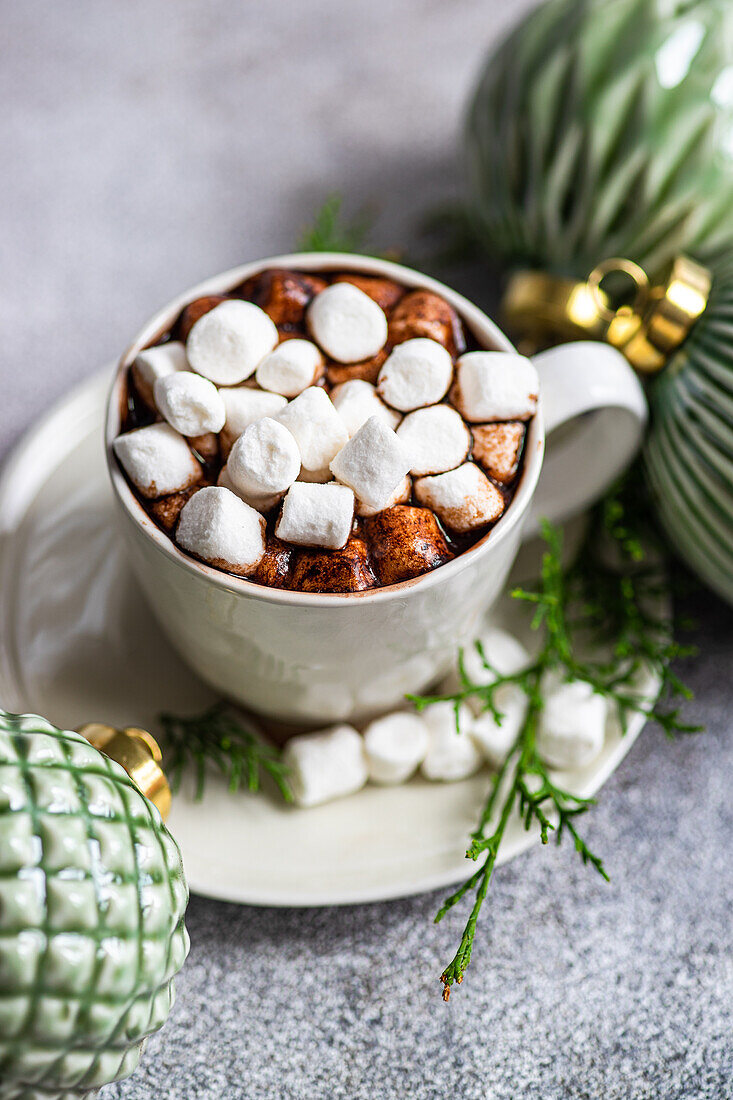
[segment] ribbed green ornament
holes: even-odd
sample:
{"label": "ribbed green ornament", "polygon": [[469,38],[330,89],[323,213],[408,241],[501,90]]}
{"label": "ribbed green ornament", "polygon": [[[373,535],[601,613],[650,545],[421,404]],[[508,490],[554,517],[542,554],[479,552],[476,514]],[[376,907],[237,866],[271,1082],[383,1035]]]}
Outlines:
{"label": "ribbed green ornament", "polygon": [[714,279],[709,305],[680,350],[648,389],[652,414],[644,458],[660,516],[679,552],[712,587],[733,601],[733,5],[731,0],[550,0],[531,13],[489,57],[469,109],[466,144],[470,217],[490,262],[506,269],[531,268],[581,279],[608,257],[621,256],[640,264],[654,281],[677,255],[684,252],[712,268]]}
{"label": "ribbed green ornament", "polygon": [[709,585],[733,604],[733,254],[718,267],[708,306],[683,345],[663,371],[651,382],[650,397],[653,413],[651,430],[643,451],[646,472],[660,518],[677,550]]}
{"label": "ribbed green ornament", "polygon": [[651,276],[681,251],[707,262],[733,243],[733,3],[719,0],[549,0],[520,24],[486,63],[469,110],[466,142],[470,209],[478,235],[492,256],[506,266],[529,266],[585,278],[600,260],[620,255],[640,263]]}
{"label": "ribbed green ornament", "polygon": [[77,733],[59,730],[41,717],[0,712],[0,1100],[74,1100],[135,1070],[145,1038],[164,1024],[174,998],[172,979],[184,962],[189,947],[184,918],[188,894],[178,848],[153,805],[146,800],[121,767],[97,751]]}

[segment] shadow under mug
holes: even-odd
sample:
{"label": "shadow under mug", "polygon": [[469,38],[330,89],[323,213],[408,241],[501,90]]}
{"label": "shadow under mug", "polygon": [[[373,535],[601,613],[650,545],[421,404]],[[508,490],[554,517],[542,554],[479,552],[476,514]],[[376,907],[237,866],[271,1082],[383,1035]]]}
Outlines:
{"label": "shadow under mug", "polygon": [[[131,565],[154,614],[171,643],[196,674],[223,695],[272,720],[310,727],[338,720],[361,721],[399,705],[406,693],[420,691],[448,670],[459,646],[473,637],[488,609],[501,593],[522,537],[536,532],[540,515],[552,520],[565,520],[597,499],[633,457],[641,438],[648,411],[641,386],[626,360],[612,348],[592,341],[565,345],[535,356],[541,384],[540,406],[528,429],[522,478],[509,508],[492,530],[468,550],[431,573],[387,587],[348,594],[312,594],[268,588],[214,569],[184,554],[149,517],[123,476],[112,450],[125,406],[127,369],[139,351],[167,332],[184,305],[198,296],[227,292],[265,267],[288,267],[309,272],[351,270],[393,279],[408,287],[429,289],[445,298],[457,311],[482,348],[511,351],[514,347],[493,321],[468,300],[437,281],[402,266],[378,259],[337,253],[299,253],[257,261],[220,274],[187,291],[148,320],[122,359],[113,383],[107,410],[106,437],[107,462]],[[545,433],[552,436],[544,465]]]}

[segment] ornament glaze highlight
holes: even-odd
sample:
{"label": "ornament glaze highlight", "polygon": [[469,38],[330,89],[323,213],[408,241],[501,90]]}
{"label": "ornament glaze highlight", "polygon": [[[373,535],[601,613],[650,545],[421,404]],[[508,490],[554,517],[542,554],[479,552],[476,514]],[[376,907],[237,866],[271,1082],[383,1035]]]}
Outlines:
{"label": "ornament glaze highlight", "polygon": [[96,750],[78,733],[60,730],[41,717],[0,712],[0,1100],[73,1100],[134,1072],[145,1038],[164,1024],[174,999],[173,976],[180,970],[189,949],[184,917],[188,896],[179,850],[153,805],[146,800],[121,766]]}

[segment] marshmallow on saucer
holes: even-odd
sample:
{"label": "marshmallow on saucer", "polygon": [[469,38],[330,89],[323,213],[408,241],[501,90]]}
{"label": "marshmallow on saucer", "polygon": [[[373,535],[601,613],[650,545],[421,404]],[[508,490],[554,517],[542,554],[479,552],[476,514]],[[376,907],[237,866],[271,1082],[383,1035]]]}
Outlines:
{"label": "marshmallow on saucer", "polygon": [[539,720],[536,743],[538,753],[548,766],[560,769],[570,769],[582,767],[593,761],[603,748],[608,707],[606,698],[594,692],[591,684],[580,680],[564,681],[558,673],[548,673],[543,678],[541,689],[543,697],[543,708]]}
{"label": "marshmallow on saucer", "polygon": [[295,482],[290,488],[283,502],[282,510],[275,531],[276,536],[282,540],[296,545],[334,549],[339,549],[345,546],[351,532],[354,510],[354,495],[350,488],[333,483],[326,484]]}
{"label": "marshmallow on saucer", "polygon": [[221,469],[217,479],[217,485],[227,489],[237,496],[252,508],[263,514],[272,510],[283,498],[284,493],[265,494],[249,493],[238,488],[231,479],[227,466],[225,464]]}
{"label": "marshmallow on saucer", "polygon": [[328,729],[296,736],[290,739],[283,750],[282,761],[289,770],[288,779],[296,803],[302,807],[311,807],[356,792],[364,786],[367,780],[367,771],[362,738],[351,725],[342,724]]}
{"label": "marshmallow on saucer", "polygon": [[211,381],[189,370],[169,374],[157,380],[154,386],[154,401],[161,414],[176,431],[188,437],[200,436],[210,432],[217,433],[223,428],[226,418],[226,408],[217,388]]}
{"label": "marshmallow on saucer", "polygon": [[396,505],[406,503],[410,499],[412,491],[412,479],[407,475],[397,486],[385,503],[382,503],[380,507],[375,507],[367,504],[362,500],[357,497],[356,504],[356,514],[361,517],[372,517],[385,510],[393,507]]}
{"label": "marshmallow on saucer", "polygon": [[[462,648],[461,653],[463,668],[470,682],[478,686],[484,686],[494,683],[498,675],[507,676],[522,671],[530,664],[530,657],[524,646],[512,635],[498,627],[489,627],[469,644]],[[457,664],[441,683],[439,690],[443,693],[453,693],[461,689],[462,682]],[[467,704],[479,715],[483,705],[481,701],[470,699]],[[477,647],[476,642],[480,643],[483,658]],[[484,662],[484,657],[489,666]]]}
{"label": "marshmallow on saucer", "polygon": [[394,712],[372,722],[364,729],[364,750],[370,779],[376,783],[387,785],[403,783],[412,775],[426,756],[429,739],[427,726],[420,716],[407,712]]}
{"label": "marshmallow on saucer", "polygon": [[145,349],[138,353],[132,365],[132,374],[138,393],[149,408],[155,409],[154,386],[159,379],[179,371],[188,371],[189,367],[184,344],[179,341],[172,341],[165,344]]}
{"label": "marshmallow on saucer", "polygon": [[284,426],[271,418],[265,417],[247,427],[231,448],[227,463],[228,474],[236,488],[247,494],[266,496],[285,492],[297,478],[301,467],[300,453],[294,437]]}
{"label": "marshmallow on saucer", "polygon": [[335,386],[331,392],[331,399],[342,419],[350,436],[354,435],[358,430],[371,416],[376,415],[391,429],[396,429],[401,417],[399,413],[385,405],[377,394],[375,386],[365,380],[353,379]]}
{"label": "marshmallow on saucer", "polygon": [[468,462],[455,469],[438,475],[421,478],[414,482],[415,496],[420,503],[432,509],[445,525],[460,533],[465,533],[499,520],[504,508],[504,500],[501,493],[475,464]]}
{"label": "marshmallow on saucer", "polygon": [[257,367],[256,374],[257,383],[263,389],[291,398],[296,396],[315,383],[323,372],[323,359],[318,347],[310,341],[302,339],[289,339],[284,341],[264,358]]}
{"label": "marshmallow on saucer", "polygon": [[462,418],[453,408],[444,403],[417,410],[407,415],[397,429],[397,435],[407,447],[412,461],[411,474],[415,476],[432,475],[449,471],[464,462],[471,447],[471,435]]}
{"label": "marshmallow on saucer", "polygon": [[252,375],[263,358],[277,345],[279,338],[278,330],[268,315],[254,303],[233,299],[221,303],[198,319],[187,336],[186,351],[189,362],[195,371],[219,385],[230,386],[243,381]]}
{"label": "marshmallow on saucer", "polygon": [[307,321],[311,335],[330,357],[341,363],[354,363],[373,357],[378,353],[387,340],[388,328],[387,319],[381,307],[361,290],[349,283],[336,283],[327,287],[313,298],[307,312]]}
{"label": "marshmallow on saucer", "polygon": [[377,385],[378,393],[386,403],[396,409],[405,412],[437,403],[444,397],[451,383],[453,372],[452,359],[445,347],[433,340],[423,337],[418,337],[397,345],[393,350],[380,370]]}
{"label": "marshmallow on saucer", "polygon": [[496,678],[493,668],[499,676],[508,676],[520,672],[530,664],[530,655],[520,641],[508,632],[497,627],[490,627],[481,632],[476,640],[480,643],[486,661],[492,668],[488,669],[475,644],[466,647],[463,651],[463,660],[466,673],[473,682],[483,684],[493,683]]}
{"label": "marshmallow on saucer", "polygon": [[291,401],[274,417],[293,435],[300,451],[302,464],[308,471],[319,471],[324,469],[348,440],[348,433],[342,420],[325,391],[319,387],[309,387]]}
{"label": "marshmallow on saucer", "polygon": [[472,736],[486,759],[492,766],[499,768],[516,741],[527,710],[527,698],[525,693],[517,684],[505,684],[494,691],[494,701],[502,716],[500,725],[491,711],[486,710],[473,720],[471,727]]}
{"label": "marshmallow on saucer", "polygon": [[198,490],[182,508],[175,538],[180,546],[212,565],[236,573],[245,575],[253,571],[265,553],[265,521],[259,514],[226,488],[215,486],[209,486]]}
{"label": "marshmallow on saucer", "polygon": [[202,470],[183,437],[167,423],[157,423],[128,432],[114,440],[113,447],[116,455],[128,475],[143,496],[151,499],[185,490],[198,482],[202,476]]}
{"label": "marshmallow on saucer", "polygon": [[371,416],[330,462],[330,468],[338,480],[352,488],[359,500],[368,506],[378,510],[385,507],[396,489],[401,485],[410,467],[410,459],[406,448],[397,435],[376,416]]}
{"label": "marshmallow on saucer", "polygon": [[458,721],[460,732],[456,730],[456,717],[453,702],[441,702],[427,706],[422,716],[428,730],[429,738],[428,751],[421,765],[421,771],[426,778],[436,780],[460,780],[472,774],[482,765],[482,756],[469,731],[473,720],[470,710],[463,704],[459,704]]}
{"label": "marshmallow on saucer", "polygon": [[539,381],[536,368],[530,359],[512,352],[483,351],[465,353],[458,359],[456,383],[453,394],[453,402],[461,414],[470,422],[498,420],[529,419],[536,410],[539,391]]}
{"label": "marshmallow on saucer", "polygon": [[236,387],[232,388],[221,388],[219,392],[226,408],[226,421],[221,434],[221,440],[226,454],[237,439],[247,427],[266,416],[273,417],[287,405],[287,399],[281,395],[247,387]]}

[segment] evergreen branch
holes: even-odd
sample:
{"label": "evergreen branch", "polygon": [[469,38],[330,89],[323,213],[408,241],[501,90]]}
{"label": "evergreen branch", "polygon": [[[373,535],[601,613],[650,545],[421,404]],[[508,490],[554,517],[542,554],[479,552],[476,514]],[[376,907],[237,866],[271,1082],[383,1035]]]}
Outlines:
{"label": "evergreen branch", "polygon": [[311,226],[303,230],[297,246],[299,251],[325,251],[363,253],[369,236],[372,220],[371,216],[365,211],[358,215],[350,221],[345,220],[342,211],[342,198],[337,192],[328,197],[315,215]]}
{"label": "evergreen branch", "polygon": [[285,800],[291,802],[293,798],[287,779],[288,768],[282,763],[280,750],[266,743],[234,717],[226,703],[218,702],[196,716],[184,717],[163,713],[158,717],[164,732],[165,765],[174,793],[180,788],[184,771],[189,766],[193,768],[196,777],[195,798],[197,802],[203,798],[207,766],[214,765],[226,779],[231,793],[244,789],[254,792],[260,791],[263,774],[269,776],[274,782]]}
{"label": "evergreen branch", "polygon": [[[456,953],[441,975],[444,1000],[448,1000],[453,982],[460,984],[471,959],[478,921],[509,820],[516,814],[527,830],[535,828],[544,845],[553,833],[558,845],[567,834],[583,864],[591,867],[606,881],[610,880],[602,858],[591,850],[576,824],[594,803],[558,786],[536,750],[536,732],[543,705],[540,682],[548,671],[559,672],[565,680],[585,680],[616,709],[624,733],[630,714],[639,714],[659,725],[668,737],[699,731],[701,727],[682,721],[679,707],[664,705],[664,700],[693,698],[670,664],[695,651],[676,642],[668,613],[669,591],[659,545],[647,527],[647,501],[639,494],[639,476],[634,472],[594,509],[588,534],[575,564],[563,570],[561,533],[546,522],[541,526],[546,548],[536,589],[516,588],[511,596],[533,607],[532,629],[542,631],[543,641],[535,661],[519,673],[498,675],[477,643],[485,667],[496,676],[490,685],[471,683],[461,654],[458,691],[434,696],[410,696],[419,712],[436,702],[452,701],[456,707],[470,698],[501,721],[495,694],[507,683],[519,686],[528,698],[526,716],[516,740],[499,772],[493,775],[489,792],[466,856],[483,862],[443,904],[434,918],[439,921],[469,893],[475,898]],[[652,671],[662,685],[655,700],[644,699],[636,688],[639,674]]]}

